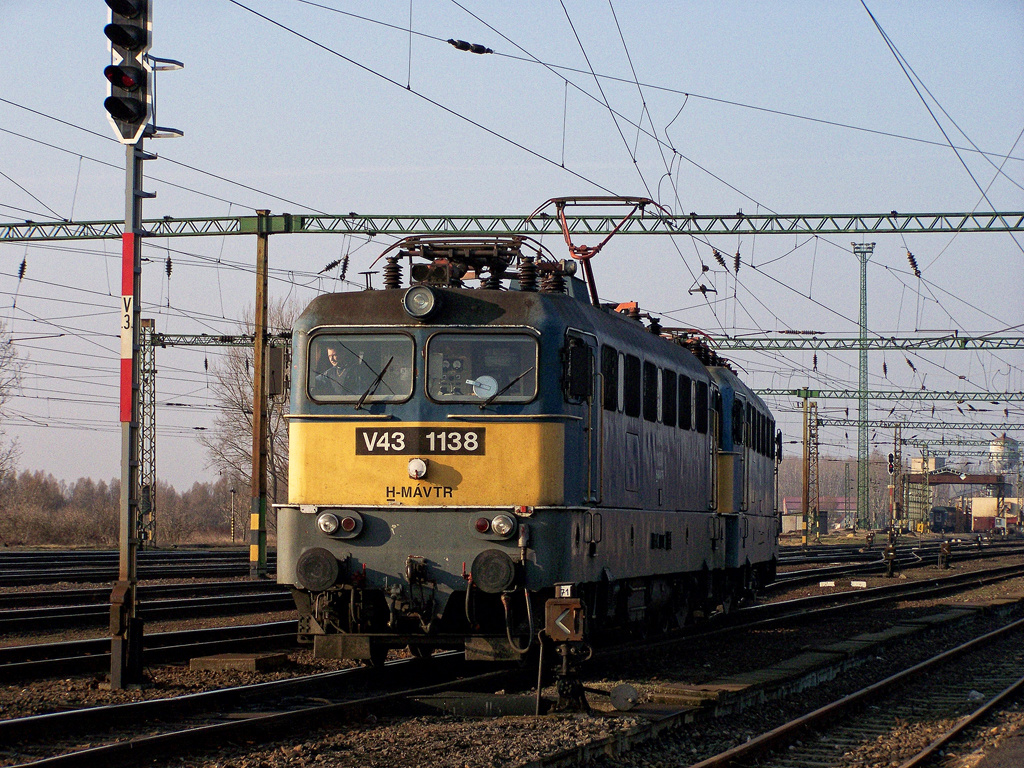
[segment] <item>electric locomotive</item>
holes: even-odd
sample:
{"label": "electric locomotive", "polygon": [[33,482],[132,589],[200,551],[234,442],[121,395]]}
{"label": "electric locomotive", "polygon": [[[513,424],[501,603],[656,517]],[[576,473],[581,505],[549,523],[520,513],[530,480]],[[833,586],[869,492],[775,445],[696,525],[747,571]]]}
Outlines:
{"label": "electric locomotive", "polygon": [[[529,238],[448,239],[408,238],[387,253],[383,289],[321,295],[303,312],[293,328],[289,502],[278,506],[277,582],[291,586],[299,611],[299,635],[321,657],[382,661],[389,648],[408,647],[415,655],[441,648],[463,648],[470,660],[515,660],[528,651],[543,623],[545,601],[560,596],[579,595],[588,630],[627,626],[663,627],[723,608],[775,577],[779,525],[774,503],[775,427],[770,411],[727,365],[693,335],[645,325],[634,307],[601,306],[570,260],[558,261]],[[401,277],[406,262],[411,270],[409,287]]]}

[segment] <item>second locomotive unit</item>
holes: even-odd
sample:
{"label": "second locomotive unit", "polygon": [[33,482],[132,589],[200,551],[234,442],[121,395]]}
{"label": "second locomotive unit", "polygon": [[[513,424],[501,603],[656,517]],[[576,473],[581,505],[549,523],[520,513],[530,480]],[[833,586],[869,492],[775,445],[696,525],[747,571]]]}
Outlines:
{"label": "second locomotive unit", "polygon": [[[662,628],[728,605],[775,577],[778,525],[774,502],[775,424],[767,407],[721,360],[691,337],[645,326],[636,313],[596,304],[575,272],[575,261],[556,261],[526,238],[461,239],[410,238],[387,256],[384,289],[320,295],[294,324],[290,432],[289,501],[278,509],[277,580],[292,587],[300,615],[299,633],[320,657],[381,661],[390,648],[408,647],[417,655],[441,648],[464,648],[469,659],[517,659],[535,642],[548,598],[579,595],[589,629],[641,626]],[[401,279],[404,264],[411,266],[410,287]]]}

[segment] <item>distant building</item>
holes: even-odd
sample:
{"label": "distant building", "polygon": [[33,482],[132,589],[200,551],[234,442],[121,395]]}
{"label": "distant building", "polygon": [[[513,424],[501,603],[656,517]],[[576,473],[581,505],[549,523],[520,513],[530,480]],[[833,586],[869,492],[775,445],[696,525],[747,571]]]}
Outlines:
{"label": "distant building", "polygon": [[[818,500],[817,527],[813,518],[813,513],[807,524],[811,533],[820,535],[829,530],[841,529],[854,526],[856,522],[856,498],[829,496],[820,496]],[[784,497],[782,512],[782,533],[800,533],[803,529],[802,497]]]}

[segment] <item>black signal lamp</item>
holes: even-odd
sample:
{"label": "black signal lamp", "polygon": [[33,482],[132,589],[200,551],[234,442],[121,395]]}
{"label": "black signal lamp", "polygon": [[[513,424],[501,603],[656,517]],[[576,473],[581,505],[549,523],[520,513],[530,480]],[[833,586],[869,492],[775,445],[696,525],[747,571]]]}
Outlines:
{"label": "black signal lamp", "polygon": [[145,47],[149,39],[148,30],[141,26],[112,23],[105,26],[104,32],[113,45],[120,47],[132,52],[137,51]]}
{"label": "black signal lamp", "polygon": [[104,107],[113,119],[124,123],[133,124],[139,123],[145,120],[148,110],[147,105],[138,99],[115,96],[109,96],[104,101]]}
{"label": "black signal lamp", "polygon": [[113,12],[127,18],[136,18],[146,8],[146,0],[106,0],[106,4],[110,7]]}

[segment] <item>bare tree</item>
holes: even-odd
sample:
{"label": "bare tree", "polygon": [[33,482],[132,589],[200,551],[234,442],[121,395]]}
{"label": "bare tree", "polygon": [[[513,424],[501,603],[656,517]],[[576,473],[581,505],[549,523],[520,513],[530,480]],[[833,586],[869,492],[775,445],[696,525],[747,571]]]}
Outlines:
{"label": "bare tree", "polygon": [[[20,382],[22,363],[19,357],[18,352],[4,323],[0,320],[0,425],[7,413],[6,407],[12,395]],[[6,438],[6,434],[0,426],[0,478],[7,477],[15,471],[17,461],[20,451],[17,442]]]}
{"label": "bare tree", "polygon": [[[254,376],[252,350],[247,347],[230,347],[220,362],[213,366],[214,381],[213,390],[219,409],[213,428],[201,436],[200,440],[210,453],[212,466],[241,488],[251,484]],[[269,495],[272,502],[284,501],[287,493],[288,445],[286,415],[289,405],[288,391],[270,400],[267,412],[268,424],[268,457]],[[271,333],[290,330],[299,308],[293,301],[271,302],[268,311],[268,327]],[[251,310],[240,324],[240,332],[251,335],[255,332]]]}

